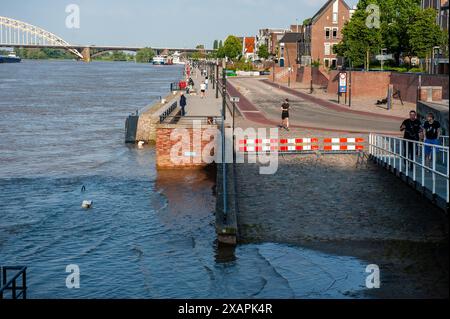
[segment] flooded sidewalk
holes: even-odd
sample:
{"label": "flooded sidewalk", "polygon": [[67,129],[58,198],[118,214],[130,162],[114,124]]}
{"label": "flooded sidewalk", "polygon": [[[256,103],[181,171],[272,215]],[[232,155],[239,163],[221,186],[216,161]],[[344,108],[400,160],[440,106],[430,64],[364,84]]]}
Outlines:
{"label": "flooded sidewalk", "polygon": [[[238,220],[241,243],[281,243],[311,249],[329,254],[327,258],[322,259],[316,266],[329,268],[337,256],[344,258],[356,258],[364,261],[365,265],[375,264],[380,267],[382,284],[381,289],[370,290],[364,289],[352,297],[415,298],[448,298],[448,224],[443,212],[432,205],[389,173],[372,164],[356,169],[357,155],[288,155],[280,158],[278,172],[274,175],[259,175],[259,164],[237,164],[238,201],[239,211]],[[343,267],[340,274],[352,273],[351,269]]]}

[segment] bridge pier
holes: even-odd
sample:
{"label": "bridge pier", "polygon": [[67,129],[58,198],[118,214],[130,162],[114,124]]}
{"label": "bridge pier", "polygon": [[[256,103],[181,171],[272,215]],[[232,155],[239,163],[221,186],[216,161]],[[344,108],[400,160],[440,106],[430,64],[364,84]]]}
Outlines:
{"label": "bridge pier", "polygon": [[81,53],[83,55],[83,59],[82,60],[87,63],[91,62],[91,49],[89,47],[85,47],[85,49],[84,47]]}

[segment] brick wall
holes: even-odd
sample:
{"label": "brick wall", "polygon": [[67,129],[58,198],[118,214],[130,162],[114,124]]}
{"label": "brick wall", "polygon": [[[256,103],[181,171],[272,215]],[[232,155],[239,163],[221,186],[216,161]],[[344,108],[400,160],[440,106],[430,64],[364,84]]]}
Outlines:
{"label": "brick wall", "polygon": [[289,67],[283,67],[275,66],[269,78],[270,80],[279,83],[286,84],[289,82],[289,78],[290,76],[290,81],[291,83],[295,83],[297,79],[298,65],[294,65],[291,69],[291,72],[289,72]]}
{"label": "brick wall", "polygon": [[[372,72],[354,71],[351,73],[352,81],[352,97],[371,97],[379,99],[386,98],[391,76],[391,72]],[[339,80],[339,71],[330,71],[330,78],[327,91],[331,94],[337,94],[338,90]]]}
{"label": "brick wall", "polygon": [[[208,163],[203,163],[202,154],[203,150],[210,144],[210,141],[202,141],[202,136],[206,130],[211,129],[217,130],[217,126],[202,126],[202,129],[195,129],[191,126],[169,125],[158,125],[156,129],[157,138],[156,141],[156,162],[158,169],[191,169],[207,167]],[[171,136],[175,129],[186,130],[189,134],[189,140],[182,141],[182,137],[178,137],[176,140],[171,140]],[[177,150],[173,153],[179,154],[181,163],[178,163],[173,160],[172,155],[173,150]],[[193,143],[195,138],[199,143]]]}
{"label": "brick wall", "polygon": [[[392,73],[391,82],[394,86],[394,90],[400,90],[403,100],[409,102],[415,103],[417,99],[417,95],[419,83],[419,74],[399,73]],[[442,99],[449,99],[449,77],[445,75],[431,75],[424,74],[422,77],[422,86],[442,86]]]}

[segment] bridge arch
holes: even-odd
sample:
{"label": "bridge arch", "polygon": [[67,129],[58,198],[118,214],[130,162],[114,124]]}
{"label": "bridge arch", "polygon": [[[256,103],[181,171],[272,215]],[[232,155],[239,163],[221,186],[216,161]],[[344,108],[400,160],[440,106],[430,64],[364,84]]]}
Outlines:
{"label": "bridge arch", "polygon": [[42,46],[50,46],[67,50],[77,56],[78,58],[83,59],[83,55],[77,50],[71,47],[71,45],[63,39],[52,33],[36,26],[17,20],[6,17],[0,16],[0,45],[4,46],[11,45],[18,46],[23,45],[24,47],[29,46],[33,46],[37,47]]}

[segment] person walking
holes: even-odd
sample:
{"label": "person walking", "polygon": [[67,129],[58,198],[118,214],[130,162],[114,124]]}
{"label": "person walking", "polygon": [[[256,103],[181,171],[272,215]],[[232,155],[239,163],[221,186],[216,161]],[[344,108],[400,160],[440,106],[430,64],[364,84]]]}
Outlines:
{"label": "person walking", "polygon": [[[413,110],[409,113],[410,117],[401,124],[400,131],[404,132],[404,140],[408,140],[412,141],[410,142],[403,141],[403,156],[407,157],[412,161],[414,152],[414,141],[420,141],[420,138],[422,131],[423,133],[421,123],[417,118],[417,112]],[[410,163],[410,168],[413,169],[413,163]],[[416,156],[417,154],[418,147],[416,147]],[[406,159],[405,161],[404,161],[406,166]]]}
{"label": "person walking", "polygon": [[281,107],[282,115],[282,123],[281,127],[287,129],[285,130],[289,131],[289,110],[290,108],[289,99],[285,99]]}
{"label": "person walking", "polygon": [[185,109],[187,104],[187,100],[185,95],[182,92],[180,99],[181,115],[183,118],[186,114],[186,113]]}
{"label": "person walking", "polygon": [[208,90],[209,80],[207,75],[205,78],[205,84],[206,90]]}
{"label": "person walking", "polygon": [[426,160],[429,164],[430,163],[432,158],[433,152],[433,148],[435,148],[431,145],[440,145],[439,141],[440,137],[440,134],[441,126],[440,122],[436,121],[433,113],[428,113],[427,116],[426,122],[424,123],[423,128],[425,132],[425,143],[429,145],[425,145],[425,152]]}
{"label": "person walking", "polygon": [[205,82],[202,82],[200,86],[201,96],[202,99],[206,97],[206,86]]}

